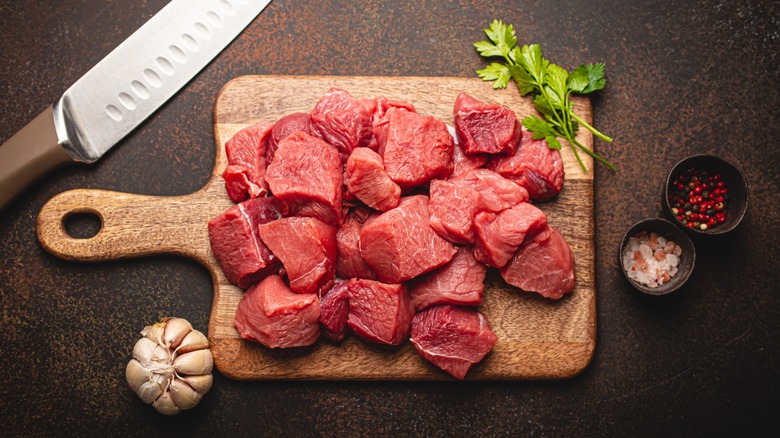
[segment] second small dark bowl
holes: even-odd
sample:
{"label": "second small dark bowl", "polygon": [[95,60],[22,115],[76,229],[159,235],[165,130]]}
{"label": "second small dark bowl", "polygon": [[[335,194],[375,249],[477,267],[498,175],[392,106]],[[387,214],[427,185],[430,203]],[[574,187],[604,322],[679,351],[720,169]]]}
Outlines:
{"label": "second small dark bowl", "polygon": [[[625,277],[631,285],[641,292],[650,295],[665,295],[677,290],[687,281],[695,266],[696,254],[694,245],[688,235],[670,221],[659,218],[653,218],[640,221],[633,225],[624,235],[618,250],[618,264]],[[668,282],[652,288],[638,282],[629,277],[623,266],[623,250],[629,244],[629,239],[642,231],[653,232],[673,242],[682,248],[682,253],[679,260],[678,271]]]}
{"label": "second small dark bowl", "polygon": [[[690,234],[704,236],[725,234],[736,228],[742,220],[747,210],[749,198],[749,186],[742,172],[732,164],[718,157],[709,155],[695,155],[686,158],[677,163],[669,173],[664,185],[662,203],[665,211],[672,221],[678,224]],[[719,173],[725,185],[728,189],[728,203],[726,207],[726,221],[716,226],[703,230],[696,228],[691,228],[677,219],[672,210],[673,206],[670,202],[669,195],[673,182],[690,168],[708,171],[712,174]]]}

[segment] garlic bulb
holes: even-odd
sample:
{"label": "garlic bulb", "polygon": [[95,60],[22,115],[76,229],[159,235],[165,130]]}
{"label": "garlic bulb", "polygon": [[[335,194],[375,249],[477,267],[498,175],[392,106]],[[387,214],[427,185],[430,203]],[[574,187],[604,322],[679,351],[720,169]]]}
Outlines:
{"label": "garlic bulb", "polygon": [[205,393],[210,390],[213,380],[212,376],[213,360],[208,340],[200,331],[194,330],[189,322],[181,318],[163,318],[160,322],[144,328],[141,333],[144,337],[137,341],[133,349],[133,358],[126,367],[126,379],[131,389],[147,404],[151,404],[161,413],[168,415],[176,414],[181,410],[189,409],[197,405]]}

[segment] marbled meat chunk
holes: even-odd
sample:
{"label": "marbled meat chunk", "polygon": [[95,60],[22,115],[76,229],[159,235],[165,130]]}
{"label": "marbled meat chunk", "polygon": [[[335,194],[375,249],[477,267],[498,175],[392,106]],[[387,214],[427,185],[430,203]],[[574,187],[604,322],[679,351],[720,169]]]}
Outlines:
{"label": "marbled meat chunk", "polygon": [[559,151],[549,148],[545,140],[533,140],[531,132],[524,129],[519,147],[513,155],[492,157],[488,162],[487,167],[495,171],[505,177],[514,181],[525,188],[533,199],[540,201],[545,201],[550,199],[561,191],[564,179],[564,171],[563,162]]}
{"label": "marbled meat chunk", "polygon": [[341,222],[343,189],[342,176],[342,163],[336,150],[322,140],[300,131],[295,131],[280,142],[273,161],[268,166],[265,177],[273,196],[280,201],[285,216],[299,215],[313,217],[330,224],[337,225]]}
{"label": "marbled meat chunk", "polygon": [[450,178],[455,178],[472,170],[484,167],[487,162],[487,155],[483,154],[476,154],[468,155],[463,152],[462,148],[456,142],[453,151],[454,170]]}
{"label": "marbled meat chunk", "polygon": [[336,233],[337,247],[338,256],[336,263],[336,272],[339,277],[347,279],[352,278],[377,279],[377,274],[365,261],[362,256],[360,250],[360,232],[364,223],[360,220],[360,215],[354,212],[348,213],[344,222],[338,229]]}
{"label": "marbled meat chunk", "polygon": [[320,332],[319,318],[320,314],[320,303],[318,297],[314,294],[298,294],[291,292],[281,277],[277,275],[270,275],[251,288],[244,294],[239,302],[234,320],[234,324],[242,338],[260,343],[270,348],[286,348],[307,346],[312,344],[318,339]]}
{"label": "marbled meat chunk", "polygon": [[258,225],[279,219],[281,214],[276,203],[272,198],[264,197],[247,200],[231,207],[223,213],[211,219],[208,224],[209,237],[212,250],[221,268],[230,282],[244,289],[249,287],[268,275],[278,272],[281,264],[279,260],[260,239],[258,232]]}
{"label": "marbled meat chunk", "polygon": [[531,240],[522,245],[507,264],[500,270],[500,274],[507,283],[528,292],[534,292],[551,299],[557,300],[573,290],[576,282],[575,267],[571,248],[560,233],[549,225],[545,230],[539,233]]}
{"label": "marbled meat chunk", "polygon": [[336,241],[336,229],[332,226],[324,223],[315,218],[301,217],[288,217],[260,225],[258,229],[260,237],[274,255],[280,259],[284,267],[292,291],[299,293],[315,293],[320,294],[328,290],[332,285],[335,279],[335,266],[337,254]]}
{"label": "marbled meat chunk", "polygon": [[231,200],[237,203],[249,198],[264,196],[267,192],[267,185],[264,179],[266,168],[266,151],[267,143],[274,124],[258,123],[241,130],[226,142],[225,147],[228,165],[222,175],[226,185],[226,190]]}
{"label": "marbled meat chunk", "polygon": [[387,283],[399,283],[436,268],[448,262],[454,255],[457,250],[454,246],[436,233],[429,224],[428,197],[424,195],[417,195],[402,198],[399,206],[367,221],[363,226],[360,233],[360,249],[364,259],[376,272],[380,280]]}
{"label": "marbled meat chunk", "polygon": [[452,243],[468,244],[474,242],[474,235],[473,226],[475,217],[480,210],[481,200],[480,193],[468,185],[437,179],[432,181],[430,185],[430,196],[429,207],[431,227],[441,236]]}
{"label": "marbled meat chunk", "polygon": [[493,171],[486,169],[474,169],[458,176],[450,178],[451,183],[467,186],[472,188],[480,193],[480,198],[478,206],[480,211],[498,212],[524,202],[528,202],[530,198],[527,190],[514,182]]}
{"label": "marbled meat chunk", "polygon": [[380,142],[384,142],[386,139],[388,119],[387,114],[388,109],[393,107],[410,112],[416,112],[414,106],[410,103],[402,101],[389,99],[383,96],[373,98],[369,100],[373,102],[372,111],[373,115],[372,128],[373,136],[369,146],[372,150],[378,151]]}
{"label": "marbled meat chunk", "polygon": [[432,305],[439,304],[452,304],[466,306],[476,306],[481,304],[486,274],[486,267],[475,259],[470,247],[461,247],[450,262],[435,270],[411,280],[409,284],[410,298],[415,311],[419,312]]}
{"label": "marbled meat chunk", "polygon": [[318,132],[312,127],[310,114],[299,112],[289,114],[282,117],[274,123],[273,128],[267,142],[266,153],[266,161],[269,165],[273,160],[275,152],[278,147],[279,142],[291,134],[296,131],[301,131],[314,136],[318,136]]}
{"label": "marbled meat chunk", "polygon": [[384,211],[397,207],[400,201],[401,191],[400,187],[390,179],[385,169],[380,155],[367,147],[360,147],[354,149],[347,160],[345,173],[347,189],[362,202],[373,209]]}
{"label": "marbled meat chunk", "polygon": [[345,337],[349,310],[348,290],[349,280],[338,280],[320,299],[320,312],[319,321],[322,326],[322,335],[331,340],[336,341],[340,341]]}
{"label": "marbled meat chunk", "polygon": [[380,137],[379,152],[382,157],[387,172],[391,179],[399,185],[403,191],[407,192],[411,189],[426,184],[433,179],[446,179],[453,172],[453,152],[454,144],[444,122],[433,117],[412,112],[402,109],[392,107],[387,110],[387,131],[384,137]]}
{"label": "marbled meat chunk", "polygon": [[460,93],[456,99],[454,107],[454,118],[455,126],[460,145],[466,154],[475,154],[479,153],[492,154],[513,154],[517,148],[521,135],[521,125],[512,110],[497,104],[489,104],[478,100],[464,93]]}
{"label": "marbled meat chunk", "polygon": [[310,114],[312,126],[324,140],[337,149],[343,163],[345,162],[354,148],[358,147],[369,146],[373,135],[373,121],[372,102],[355,99],[348,92],[333,87],[319,100]]}
{"label": "marbled meat chunk", "polygon": [[464,379],[470,368],[475,364],[481,361],[490,351],[497,341],[497,337],[493,332],[487,319],[482,313],[468,308],[444,304],[430,307],[415,315],[412,322],[411,337],[411,342],[422,356],[435,365],[458,379]]}
{"label": "marbled meat chunk", "polygon": [[348,287],[348,297],[349,303],[348,326],[361,339],[371,342],[392,345],[400,345],[409,335],[411,321],[414,313],[409,298],[406,284],[387,284],[372,280],[358,279],[350,279]]}
{"label": "marbled meat chunk", "polygon": [[543,211],[529,203],[522,203],[498,213],[484,212],[478,214],[474,222],[474,226],[476,237],[474,247],[474,252],[476,259],[485,264],[493,267],[500,268],[506,264],[526,238],[542,231],[547,224],[547,218]]}

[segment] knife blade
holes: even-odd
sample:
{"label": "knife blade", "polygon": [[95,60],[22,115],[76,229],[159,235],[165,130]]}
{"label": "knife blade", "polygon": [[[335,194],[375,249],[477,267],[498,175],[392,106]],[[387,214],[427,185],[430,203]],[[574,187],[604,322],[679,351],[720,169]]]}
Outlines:
{"label": "knife blade", "polygon": [[123,138],[137,127],[183,87],[249,25],[271,0],[173,0],[67,89],[60,99],[41,113],[0,147],[0,210],[10,203],[20,192],[51,170],[71,162],[94,163]]}

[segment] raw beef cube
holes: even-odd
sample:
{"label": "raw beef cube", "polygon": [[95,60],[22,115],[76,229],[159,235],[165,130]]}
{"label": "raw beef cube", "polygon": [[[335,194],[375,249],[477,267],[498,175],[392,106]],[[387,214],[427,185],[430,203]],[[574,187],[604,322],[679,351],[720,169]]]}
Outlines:
{"label": "raw beef cube", "polygon": [[320,305],[319,300],[315,294],[298,294],[291,292],[279,275],[271,275],[249,290],[244,294],[239,302],[234,320],[234,324],[242,338],[260,343],[270,348],[286,348],[306,346],[313,344],[319,336],[320,332],[319,318],[320,314]]}
{"label": "raw beef cube", "polygon": [[360,249],[364,259],[377,273],[380,280],[387,283],[399,283],[436,268],[448,262],[454,255],[457,250],[452,244],[441,237],[432,229],[429,222],[428,197],[423,194],[402,198],[400,205],[396,208],[368,220],[360,231]]}
{"label": "raw beef cube", "polygon": [[275,154],[274,159],[268,167],[265,178],[274,197],[281,202],[284,216],[296,215],[313,217],[333,225],[341,223],[343,186],[342,181],[342,163],[336,150],[322,140],[300,131],[296,131],[282,140]]}
{"label": "raw beef cube", "polygon": [[461,247],[451,261],[438,269],[411,280],[409,287],[410,298],[413,306],[417,312],[435,304],[453,304],[465,306],[476,306],[481,304],[486,272],[486,267],[474,258],[472,250],[466,247]]}
{"label": "raw beef cube", "polygon": [[317,136],[316,130],[312,127],[310,113],[301,113],[299,112],[286,115],[275,122],[269,138],[266,149],[266,161],[269,165],[273,160],[274,155],[280,141],[296,131],[301,131],[314,136]]}
{"label": "raw beef cube", "polygon": [[377,279],[376,273],[364,260],[360,252],[360,245],[359,241],[360,231],[363,225],[360,220],[358,214],[352,212],[347,215],[344,223],[339,228],[336,233],[337,247],[338,255],[336,263],[336,272],[339,277],[344,278],[354,278]]}
{"label": "raw beef cube", "polygon": [[411,337],[411,342],[423,357],[438,367],[459,379],[463,380],[471,366],[481,361],[490,351],[497,341],[497,337],[493,332],[487,319],[482,313],[471,309],[452,305],[438,305],[430,307],[415,315],[412,322]]}
{"label": "raw beef cube", "polygon": [[230,282],[244,289],[249,287],[268,275],[277,272],[280,266],[280,262],[261,240],[258,234],[258,225],[279,219],[281,214],[275,201],[268,197],[250,199],[231,207],[222,214],[211,219],[208,223],[208,229],[211,247],[215,257],[226,276]]}
{"label": "raw beef cube", "polygon": [[354,148],[369,145],[373,136],[372,127],[373,117],[370,104],[354,98],[347,92],[343,90],[332,88],[319,100],[310,114],[312,125],[324,140],[336,148],[344,163]]}
{"label": "raw beef cube", "polygon": [[380,140],[384,142],[386,138],[388,120],[386,115],[389,108],[393,107],[412,112],[416,112],[414,106],[410,103],[402,101],[388,99],[384,96],[380,96],[372,99],[374,103],[372,107],[373,109],[373,118],[372,127],[373,135],[372,140],[368,147],[378,152]]}
{"label": "raw beef cube", "polygon": [[540,201],[548,200],[560,192],[562,188],[564,177],[563,161],[558,150],[550,149],[545,140],[534,140],[531,133],[523,128],[523,136],[519,147],[513,155],[502,157],[494,157],[489,160],[487,167],[497,172],[503,176],[514,181],[525,188],[533,199]]}
{"label": "raw beef cube", "polygon": [[266,170],[266,145],[274,124],[259,123],[242,129],[226,142],[225,149],[229,164],[222,175],[226,182],[226,189],[230,198],[235,202],[240,202],[248,198],[263,196],[267,193],[267,187],[264,177]]}
{"label": "raw beef cube", "polygon": [[322,326],[322,334],[327,338],[334,341],[340,341],[345,337],[347,320],[349,311],[348,290],[349,281],[345,280],[339,280],[320,298],[320,313],[319,320]]}
{"label": "raw beef cube", "polygon": [[397,183],[404,191],[426,184],[434,178],[445,179],[453,172],[453,140],[443,122],[433,117],[407,111],[392,106],[387,112],[387,132],[384,138],[380,138],[380,147],[379,152],[383,159],[386,170],[391,179]]}
{"label": "raw beef cube", "polygon": [[411,112],[416,112],[415,107],[410,103],[403,101],[393,99],[389,99],[383,96],[379,96],[371,99],[374,103],[373,120],[374,124],[382,122],[385,118],[387,111],[393,107],[405,110]]}
{"label": "raw beef cube", "polygon": [[520,140],[522,128],[513,111],[500,105],[484,103],[464,93],[460,93],[456,99],[454,107],[454,121],[459,142],[465,153],[470,154],[480,153],[493,154],[514,154]]}
{"label": "raw beef cube", "polygon": [[[473,154],[469,155],[464,153],[461,146],[457,143],[457,138],[455,138],[455,144],[453,150],[453,155],[454,169],[451,178],[455,178],[474,169],[483,168],[487,162],[488,155],[482,154]],[[453,135],[454,129],[449,132]]]}
{"label": "raw beef cube", "polygon": [[381,156],[369,148],[361,147],[353,150],[346,163],[346,182],[348,191],[353,194],[361,201],[371,208],[383,211],[396,207],[400,201],[401,191],[400,187],[390,179],[383,165]]}
{"label": "raw beef cube", "polygon": [[336,232],[335,228],[314,218],[302,217],[286,217],[259,226],[259,236],[276,257],[280,259],[284,267],[292,291],[299,293],[321,293],[329,289],[333,283],[335,276],[335,266],[337,253],[336,244]]}
{"label": "raw beef cube", "polygon": [[432,180],[430,186],[430,196],[429,207],[431,227],[441,236],[454,243],[473,243],[474,239],[473,224],[481,203],[481,197],[478,191],[464,184],[457,184],[449,181],[439,180]]}
{"label": "raw beef cube", "polygon": [[479,192],[480,196],[479,209],[483,211],[498,212],[524,202],[528,202],[530,198],[527,190],[514,182],[488,169],[476,169],[450,179],[452,183],[468,186]]}
{"label": "raw beef cube", "polygon": [[263,181],[263,187],[250,181],[246,167],[239,165],[228,165],[222,175],[225,182],[225,187],[229,198],[234,202],[241,202],[249,198],[264,196],[267,192],[265,181]]}
{"label": "raw beef cube", "polygon": [[352,331],[362,339],[370,342],[393,345],[400,345],[409,335],[411,321],[414,313],[409,298],[406,285],[402,284],[387,284],[372,280],[358,279],[350,279],[348,287],[349,310],[348,319],[348,325]]}
{"label": "raw beef cube", "polygon": [[359,205],[351,208],[349,212],[355,216],[361,223],[365,223],[369,218],[373,216],[377,216],[378,214],[377,212],[369,208],[364,205]]}
{"label": "raw beef cube", "polygon": [[475,220],[474,225],[476,236],[474,248],[474,253],[477,260],[490,266],[500,268],[506,264],[527,236],[531,237],[545,228],[548,219],[543,211],[529,203],[523,203],[497,213],[483,212],[478,214]]}
{"label": "raw beef cube", "polygon": [[534,292],[551,299],[556,300],[573,290],[576,282],[574,261],[571,249],[561,234],[549,225],[545,230],[539,233],[531,240],[522,245],[507,264],[499,271],[506,282],[528,292]]}

